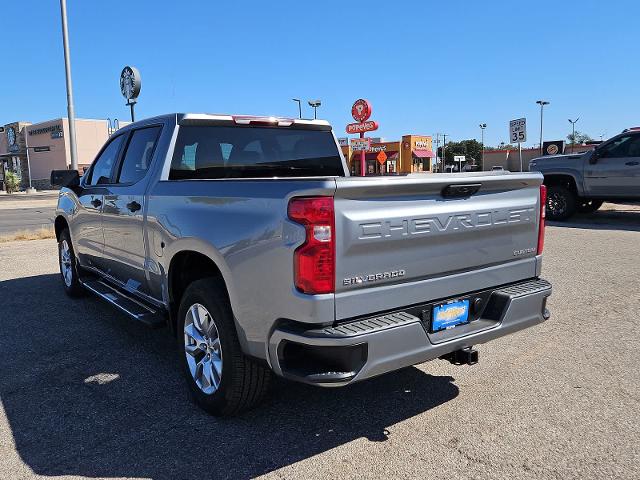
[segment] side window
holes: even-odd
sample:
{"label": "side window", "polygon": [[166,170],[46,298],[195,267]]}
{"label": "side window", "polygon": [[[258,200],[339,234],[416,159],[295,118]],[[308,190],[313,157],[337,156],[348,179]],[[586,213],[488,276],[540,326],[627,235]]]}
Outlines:
{"label": "side window", "polygon": [[631,139],[627,152],[627,157],[640,157],[640,135],[636,135]]}
{"label": "side window", "polygon": [[125,137],[125,135],[119,135],[111,140],[110,142],[95,161],[91,170],[90,175],[86,183],[88,185],[94,185],[110,183],[110,179],[112,170]]}
{"label": "side window", "polygon": [[603,152],[600,156],[603,158],[614,158],[627,157],[630,145],[632,142],[633,136],[627,135],[614,140],[610,143],[603,147]]}
{"label": "side window", "polygon": [[152,157],[161,128],[162,127],[158,126],[135,130],[132,134],[121,164],[117,180],[117,183],[134,183],[143,178],[150,166]]}

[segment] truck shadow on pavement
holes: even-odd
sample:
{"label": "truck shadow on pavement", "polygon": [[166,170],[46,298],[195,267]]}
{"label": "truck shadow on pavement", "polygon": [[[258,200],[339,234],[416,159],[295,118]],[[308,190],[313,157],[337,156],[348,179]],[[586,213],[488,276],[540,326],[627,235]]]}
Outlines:
{"label": "truck shadow on pavement", "polygon": [[0,296],[4,304],[0,316],[0,396],[9,425],[0,417],[0,437],[13,440],[22,461],[38,475],[80,475],[92,477],[203,478],[250,478],[297,462],[359,438],[384,442],[389,434],[386,428],[454,399],[459,394],[452,377],[427,375],[414,367],[342,389],[321,389],[277,380],[267,404],[236,419],[217,419],[206,414],[191,403],[180,371],[173,338],[164,330],[152,331],[128,319],[97,299],[70,300],[64,295],[57,273],[0,282]]}
{"label": "truck shadow on pavement", "polygon": [[587,214],[576,214],[568,220],[560,222],[552,221],[547,222],[548,226],[583,229],[607,230],[640,231],[640,208],[631,206],[625,206],[621,205],[614,210],[599,210],[593,213]]}

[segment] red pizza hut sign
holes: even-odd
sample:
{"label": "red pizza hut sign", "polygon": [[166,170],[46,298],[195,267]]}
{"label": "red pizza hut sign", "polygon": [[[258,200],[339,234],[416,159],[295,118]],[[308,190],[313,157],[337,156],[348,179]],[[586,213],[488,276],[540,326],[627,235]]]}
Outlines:
{"label": "red pizza hut sign", "polygon": [[378,123],[375,121],[364,121],[366,122],[348,124],[346,127],[346,133],[351,134],[356,134],[365,132],[369,131],[373,131],[378,129]]}
{"label": "red pizza hut sign", "polygon": [[372,111],[370,103],[364,99],[359,99],[354,102],[351,110],[352,116],[356,122],[362,123],[369,119],[371,115]]}

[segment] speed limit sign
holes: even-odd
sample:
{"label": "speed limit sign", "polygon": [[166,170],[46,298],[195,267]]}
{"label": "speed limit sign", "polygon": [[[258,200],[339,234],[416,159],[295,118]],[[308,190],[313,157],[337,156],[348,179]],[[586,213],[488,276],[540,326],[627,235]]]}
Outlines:
{"label": "speed limit sign", "polygon": [[514,144],[517,143],[526,143],[526,118],[521,118],[519,119],[511,120],[509,124],[510,136],[510,143]]}

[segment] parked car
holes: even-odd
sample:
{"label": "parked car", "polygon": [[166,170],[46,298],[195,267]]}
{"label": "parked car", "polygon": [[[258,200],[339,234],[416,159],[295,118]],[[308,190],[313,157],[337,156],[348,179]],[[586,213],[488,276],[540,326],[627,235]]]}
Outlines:
{"label": "parked car", "polygon": [[544,175],[544,182],[548,189],[547,202],[547,215],[550,220],[566,220],[576,212],[585,213],[595,212],[606,201],[640,201],[640,128],[628,129],[599,145],[593,150],[580,154],[545,156],[532,159],[529,165],[530,171],[538,171]]}
{"label": "parked car", "polygon": [[362,177],[351,177],[330,125],[324,121],[201,114],[171,114],[133,123],[113,134],[81,180],[76,171],[52,171],[52,184],[61,185],[55,220],[62,284],[67,294],[75,298],[89,291],[149,327],[167,327],[176,337],[185,378],[197,403],[215,415],[233,415],[257,404],[266,393],[272,372],[288,379],[326,387],[342,386],[439,357],[461,365],[478,362],[474,346],[540,323],[550,317],[546,305],[552,286],[540,276],[544,234],[544,188],[541,174],[524,173],[499,176],[480,173]]}
{"label": "parked car", "polygon": [[503,168],[505,167],[499,166],[494,166],[490,169],[493,171],[507,171]]}

